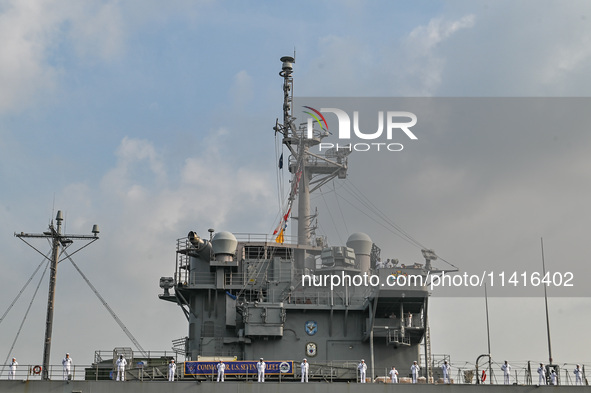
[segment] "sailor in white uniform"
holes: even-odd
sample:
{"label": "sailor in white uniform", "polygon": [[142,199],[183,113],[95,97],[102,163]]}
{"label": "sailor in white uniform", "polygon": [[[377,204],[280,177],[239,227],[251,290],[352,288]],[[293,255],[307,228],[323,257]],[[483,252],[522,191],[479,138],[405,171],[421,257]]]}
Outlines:
{"label": "sailor in white uniform", "polygon": [[504,363],[501,367],[502,372],[503,370],[504,376],[504,384],[506,385],[510,384],[510,375],[511,367],[506,360]]}
{"label": "sailor in white uniform", "polygon": [[125,367],[127,364],[127,362],[123,355],[120,355],[119,359],[116,360],[117,372],[116,381],[121,381],[121,382],[125,381]]}
{"label": "sailor in white uniform", "polygon": [[417,361],[414,361],[413,364],[410,369],[411,371],[412,379],[412,383],[415,384],[417,383],[417,379],[420,369],[419,364],[418,366]]}
{"label": "sailor in white uniform", "polygon": [[69,380],[70,372],[72,363],[72,359],[69,354],[70,353],[66,353],[66,357],[62,360],[63,370],[63,379],[65,380]]}
{"label": "sailor in white uniform", "polygon": [[556,370],[552,370],[550,377],[551,385],[557,385],[557,375],[555,371]]}
{"label": "sailor in white uniform", "polygon": [[220,360],[217,366],[217,382],[224,382],[225,370],[226,367],[225,362],[224,364],[222,360]]}
{"label": "sailor in white uniform", "polygon": [[540,367],[537,370],[537,371],[539,375],[539,380],[538,385],[546,385],[546,378],[545,369],[543,363],[540,363]]}
{"label": "sailor in white uniform", "polygon": [[176,370],[176,364],[173,358],[171,360],[168,366],[168,381],[174,381]]}
{"label": "sailor in white uniform", "polygon": [[450,366],[447,361],[444,361],[444,363],[441,367],[443,376],[444,383],[450,383],[449,377],[450,371]]}
{"label": "sailor in white uniform", "polygon": [[575,375],[575,385],[582,385],[582,371],[579,364],[577,364],[576,367],[573,372]]}
{"label": "sailor in white uniform", "polygon": [[16,372],[18,364],[18,363],[16,360],[16,358],[12,358],[12,362],[10,364],[9,370],[9,374],[8,379],[10,380],[14,380],[16,376]]}
{"label": "sailor in white uniform", "polygon": [[258,382],[264,382],[265,378],[265,368],[266,366],[264,360],[263,362],[263,358],[260,358],[260,360],[257,364],[258,378]]}
{"label": "sailor in white uniform", "polygon": [[301,382],[303,383],[307,383],[308,381],[309,367],[309,363],[308,363],[306,358],[304,358],[300,366],[301,366]]}
{"label": "sailor in white uniform", "polygon": [[396,370],[394,366],[393,366],[389,373],[391,379],[391,383],[398,383],[398,374],[399,374],[397,370]]}
{"label": "sailor in white uniform", "polygon": [[366,383],[366,377],[367,365],[364,360],[365,359],[361,359],[361,361],[358,365],[358,368],[360,376],[360,382],[362,383]]}

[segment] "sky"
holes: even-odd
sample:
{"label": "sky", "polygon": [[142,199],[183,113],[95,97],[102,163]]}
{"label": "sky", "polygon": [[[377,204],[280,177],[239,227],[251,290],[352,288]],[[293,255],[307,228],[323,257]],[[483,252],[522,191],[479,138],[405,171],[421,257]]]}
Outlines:
{"label": "sky", "polygon": [[[272,234],[279,211],[275,120],[283,115],[279,57],[296,54],[294,94],[305,97],[554,97],[589,97],[591,92],[591,4],[585,1],[433,1],[425,2],[403,1],[167,1],[65,1],[1,0],[0,5],[0,86],[0,238],[1,290],[0,310],[3,314],[41,261],[41,256],[14,236],[14,232],[43,233],[58,210],[64,211],[66,233],[89,234],[94,223],[100,225],[100,240],[72,257],[145,349],[157,351],[170,350],[172,340],[187,336],[187,322],[178,307],[157,299],[159,278],[174,273],[176,241],[192,230],[206,236],[208,229]],[[349,233],[366,232],[382,249],[382,254],[405,261],[420,261],[420,249],[381,227],[337,195],[339,190],[359,188],[386,217],[462,271],[498,268],[511,272],[540,269],[540,238],[544,238],[545,265],[554,271],[574,270],[579,291],[575,297],[549,296],[553,354],[558,363],[589,363],[590,336],[583,334],[591,321],[585,310],[591,305],[590,292],[585,290],[586,255],[591,189],[590,135],[583,124],[563,122],[561,112],[544,111],[544,125],[526,122],[523,127],[481,127],[427,131],[400,154],[351,154],[347,181],[329,183],[313,201],[320,211],[319,226],[337,244],[344,244]],[[57,364],[67,351],[79,365],[92,363],[94,351],[132,345],[68,261],[59,265],[51,363]],[[495,360],[547,360],[543,297],[497,297],[489,298],[491,351]],[[483,295],[446,297],[433,295],[430,316],[433,354],[450,354],[452,361],[472,361],[486,350],[486,319]],[[39,279],[38,274],[0,325],[0,362],[15,355],[21,364],[41,363],[48,278],[44,279],[12,353],[8,353]],[[49,251],[43,240],[33,244]]]}

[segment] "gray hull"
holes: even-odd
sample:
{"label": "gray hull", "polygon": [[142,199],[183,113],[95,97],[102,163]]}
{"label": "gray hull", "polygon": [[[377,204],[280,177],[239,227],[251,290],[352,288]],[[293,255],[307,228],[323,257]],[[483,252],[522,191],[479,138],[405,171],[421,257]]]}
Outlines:
{"label": "gray hull", "polygon": [[369,384],[347,383],[313,383],[303,384],[295,382],[281,383],[229,382],[221,383],[185,381],[170,382],[160,381],[135,381],[120,383],[109,381],[73,381],[67,384],[62,381],[0,381],[0,392],[15,393],[51,393],[56,392],[112,393],[123,392],[160,393],[165,391],[172,393],[208,393],[212,392],[223,393],[302,393],[302,389],[309,393],[390,393],[417,393],[422,392],[437,393],[526,393],[547,391],[552,393],[573,392],[591,392],[590,386],[554,386],[538,387],[534,385],[526,386],[513,385],[509,386],[499,385],[433,385],[387,384],[379,383]]}

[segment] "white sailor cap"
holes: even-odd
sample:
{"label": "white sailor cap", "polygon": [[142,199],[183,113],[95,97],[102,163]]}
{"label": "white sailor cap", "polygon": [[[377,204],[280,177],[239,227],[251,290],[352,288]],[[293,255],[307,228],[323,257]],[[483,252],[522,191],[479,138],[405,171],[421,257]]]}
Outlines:
{"label": "white sailor cap", "polygon": [[263,360],[262,356],[260,359],[261,360]]}
{"label": "white sailor cap", "polygon": [[361,359],[361,362],[364,362],[364,359]]}

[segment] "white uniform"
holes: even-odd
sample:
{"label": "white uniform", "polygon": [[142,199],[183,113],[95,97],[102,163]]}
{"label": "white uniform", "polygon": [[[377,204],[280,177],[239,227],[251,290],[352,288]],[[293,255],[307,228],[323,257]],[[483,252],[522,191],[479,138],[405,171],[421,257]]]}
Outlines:
{"label": "white uniform", "polygon": [[557,385],[557,373],[556,375],[555,371],[551,371],[553,372],[550,375],[551,385]]}
{"label": "white uniform", "polygon": [[171,361],[168,366],[168,381],[174,381],[174,379],[176,371],[176,363],[173,361]]}
{"label": "white uniform", "polygon": [[307,383],[308,381],[309,368],[309,364],[307,361],[303,361],[300,366],[301,366],[301,382],[303,383]]}
{"label": "white uniform", "polygon": [[226,364],[220,361],[217,365],[217,382],[224,382],[225,370]]}
{"label": "white uniform", "polygon": [[538,385],[546,385],[546,381],[545,368],[541,364],[540,366],[537,370],[537,371],[539,375],[539,380]]}
{"label": "white uniform", "polygon": [[391,383],[398,383],[398,372],[394,367],[390,370],[389,374],[391,379]]}
{"label": "white uniform", "polygon": [[10,364],[8,380],[14,380],[16,376],[16,372],[18,364],[18,363],[15,358],[13,358],[11,363]]}
{"label": "white uniform", "polygon": [[360,382],[362,383],[366,383],[366,377],[367,365],[363,360],[362,362],[358,364],[358,368],[360,375]]}
{"label": "white uniform", "polygon": [[412,378],[412,383],[415,384],[417,383],[417,379],[420,369],[420,368],[416,362],[410,367]]}
{"label": "white uniform", "polygon": [[127,360],[123,357],[121,357],[116,361],[117,371],[116,381],[125,381],[125,367],[127,364]]}
{"label": "white uniform", "polygon": [[582,371],[579,365],[577,365],[573,372],[575,375],[575,385],[582,385],[582,375],[581,377]]}
{"label": "white uniform", "polygon": [[510,385],[510,376],[511,366],[507,363],[506,363],[501,366],[501,369],[504,373],[504,384],[508,385],[509,383]]}
{"label": "white uniform", "polygon": [[449,377],[450,369],[450,365],[446,362],[441,366],[443,377],[444,383],[450,383]]}
{"label": "white uniform", "polygon": [[65,358],[62,360],[63,370],[63,378],[64,380],[68,380],[69,378],[72,362],[72,358],[71,358],[68,353]]}
{"label": "white uniform", "polygon": [[264,361],[262,360],[260,360],[257,364],[258,378],[258,382],[264,382],[265,378],[265,370],[266,366]]}

